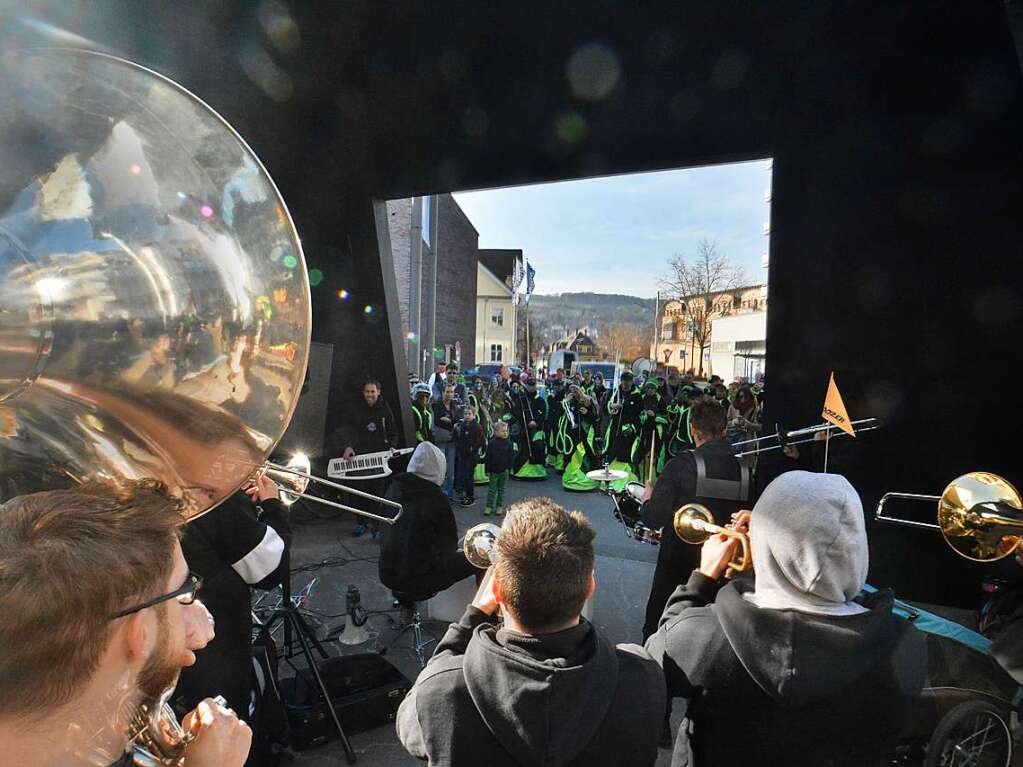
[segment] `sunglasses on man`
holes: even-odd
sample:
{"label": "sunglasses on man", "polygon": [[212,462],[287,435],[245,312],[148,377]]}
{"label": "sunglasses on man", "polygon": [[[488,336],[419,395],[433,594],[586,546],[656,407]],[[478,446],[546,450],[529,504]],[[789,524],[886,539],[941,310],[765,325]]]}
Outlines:
{"label": "sunglasses on man", "polygon": [[171,592],[157,597],[141,604],[120,611],[110,616],[110,620],[117,619],[170,600],[175,599],[182,605],[189,605],[193,603],[202,587],[203,580],[201,576],[189,573],[184,583],[177,589]]}

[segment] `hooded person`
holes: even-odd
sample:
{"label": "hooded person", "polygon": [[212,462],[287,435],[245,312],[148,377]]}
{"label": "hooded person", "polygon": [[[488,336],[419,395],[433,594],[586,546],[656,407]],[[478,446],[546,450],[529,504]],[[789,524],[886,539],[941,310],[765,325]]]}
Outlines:
{"label": "hooded person", "polygon": [[657,666],[638,645],[612,645],[580,612],[593,590],[594,532],[583,515],[566,511],[548,498],[532,498],[513,505],[506,518],[494,549],[494,564],[460,622],[452,624],[397,713],[397,733],[407,752],[431,765],[506,767],[541,765],[552,767],[641,767],[655,765],[665,682]]}
{"label": "hooded person", "polygon": [[384,526],[378,564],[380,581],[393,591],[415,597],[407,601],[421,601],[476,572],[458,546],[457,526],[449,500],[440,489],[446,474],[445,454],[432,443],[424,442],[417,446],[409,462],[407,472],[394,475],[386,497],[402,504],[402,512],[396,524]]}
{"label": "hooded person", "polygon": [[[721,578],[735,549],[735,541],[715,535],[703,545],[700,566],[669,600],[656,633],[647,641],[647,648],[664,669],[670,696],[690,699],[685,718],[678,732],[672,764],[747,765],[751,754],[770,754],[772,764],[854,766],[882,763],[911,714],[926,677],[927,653],[923,634],[894,612],[892,591],[863,593],[869,561],[863,511],[858,495],[846,479],[838,475],[792,471],[778,477],[766,489],[751,513],[742,513],[736,527],[748,525],[755,579],[742,578],[725,583]],[[742,701],[740,721],[735,720],[735,701]]]}

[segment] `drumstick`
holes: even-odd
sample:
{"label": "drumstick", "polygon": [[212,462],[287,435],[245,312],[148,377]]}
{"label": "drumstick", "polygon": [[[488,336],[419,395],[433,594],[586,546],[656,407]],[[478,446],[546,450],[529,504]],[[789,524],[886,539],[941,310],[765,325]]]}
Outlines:
{"label": "drumstick", "polygon": [[656,425],[652,433],[649,461],[648,474],[647,482],[652,482],[654,478],[654,458],[657,435]]}

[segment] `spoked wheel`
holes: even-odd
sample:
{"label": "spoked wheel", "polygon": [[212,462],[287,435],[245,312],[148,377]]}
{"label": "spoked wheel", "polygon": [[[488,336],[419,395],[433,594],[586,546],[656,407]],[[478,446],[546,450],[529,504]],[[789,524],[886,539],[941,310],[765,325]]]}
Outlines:
{"label": "spoked wheel", "polygon": [[956,706],[941,719],[927,746],[925,767],[1008,767],[1012,756],[1012,742],[1010,732],[1004,716],[998,708],[983,701],[969,701]]}

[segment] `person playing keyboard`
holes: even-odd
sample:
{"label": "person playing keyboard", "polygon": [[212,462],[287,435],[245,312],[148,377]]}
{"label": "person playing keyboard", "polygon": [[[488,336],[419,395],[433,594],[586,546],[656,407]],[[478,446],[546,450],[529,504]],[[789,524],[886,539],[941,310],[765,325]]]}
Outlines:
{"label": "person playing keyboard", "polygon": [[[398,424],[389,406],[381,397],[381,385],[376,379],[368,379],[362,386],[362,400],[354,404],[348,409],[344,423],[334,434],[332,440],[335,455],[339,454],[349,460],[357,455],[391,450],[398,445]],[[383,496],[387,482],[385,477],[362,480],[359,488],[372,495]],[[377,512],[378,503],[358,496],[352,496],[345,501],[365,511]],[[359,519],[353,529],[352,535],[361,536],[366,532],[367,525]],[[382,467],[381,462],[365,467],[370,474]],[[379,539],[380,534],[377,523],[373,522],[373,539]]]}

